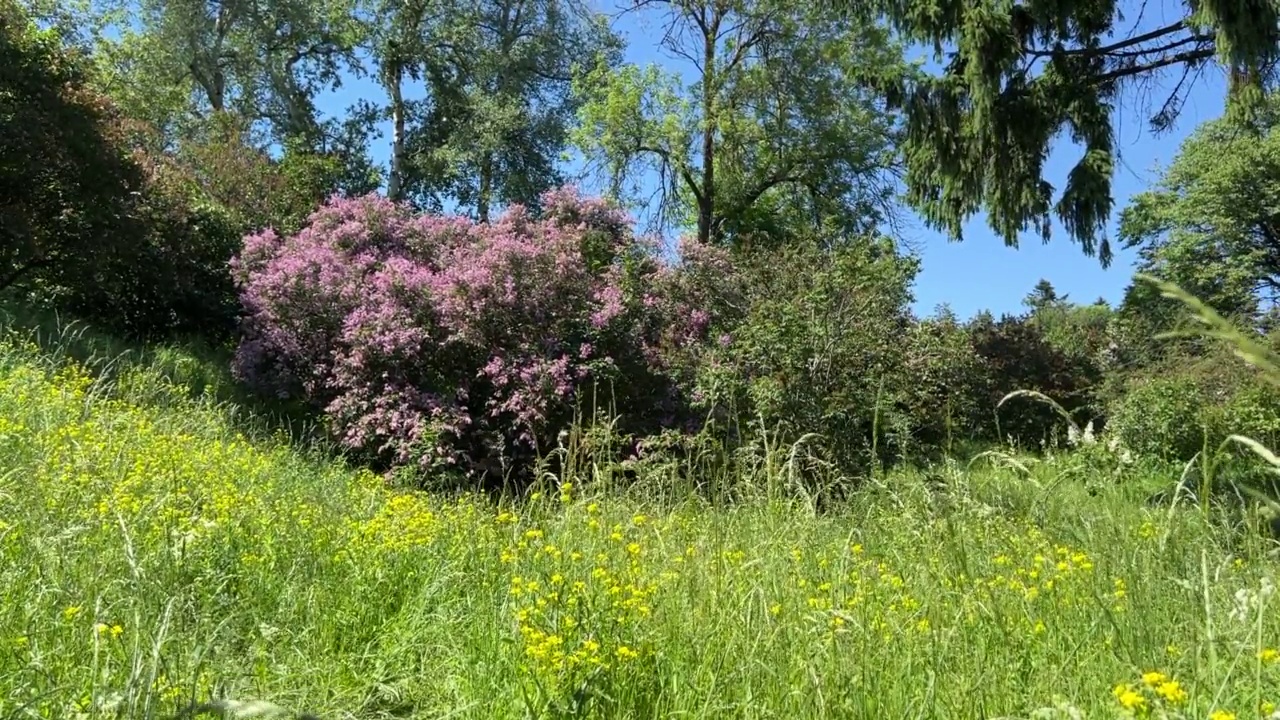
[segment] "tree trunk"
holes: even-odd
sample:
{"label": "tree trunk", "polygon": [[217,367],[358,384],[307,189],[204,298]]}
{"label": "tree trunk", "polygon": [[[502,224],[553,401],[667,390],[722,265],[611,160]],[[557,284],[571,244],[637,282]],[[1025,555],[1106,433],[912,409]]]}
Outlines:
{"label": "tree trunk", "polygon": [[703,118],[702,156],[702,196],[698,201],[698,222],[697,235],[700,243],[709,244],[712,240],[715,206],[715,132],[717,120],[715,116],[716,70],[716,45],[719,33],[721,13],[718,7],[713,12],[711,23],[704,23],[703,84],[702,110]]}
{"label": "tree trunk", "polygon": [[403,191],[405,128],[405,107],[402,94],[402,67],[398,60],[391,61],[384,80],[391,98],[391,110],[393,126],[391,164],[387,193],[389,200],[398,201],[402,199]]}
{"label": "tree trunk", "polygon": [[493,169],[493,152],[486,152],[481,161],[478,196],[477,201],[477,214],[479,222],[488,222],[492,195]]}

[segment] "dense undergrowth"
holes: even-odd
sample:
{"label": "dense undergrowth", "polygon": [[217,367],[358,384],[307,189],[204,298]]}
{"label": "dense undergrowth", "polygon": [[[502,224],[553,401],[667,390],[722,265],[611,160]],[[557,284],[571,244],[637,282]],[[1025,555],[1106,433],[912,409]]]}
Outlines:
{"label": "dense undergrowth", "polygon": [[261,422],[251,422],[209,382],[197,392],[181,378],[214,377],[194,357],[160,353],[148,359],[74,362],[76,338],[9,333],[0,354],[0,716],[165,718],[202,704],[262,701],[331,718],[454,717],[975,717],[1084,716],[1259,717],[1280,702],[1280,613],[1274,612],[1277,558],[1250,514],[1224,507],[1154,506],[1143,502],[1150,490],[1176,478],[1169,469],[1126,464],[1101,447],[1031,459],[992,454],[968,467],[951,461],[926,474],[905,469],[878,476],[846,503],[820,511],[788,486],[786,448],[741,481],[732,505],[699,498],[655,476],[619,487],[585,463],[566,463],[563,477],[546,477],[520,503],[477,496],[397,492],[369,472],[350,469]]}

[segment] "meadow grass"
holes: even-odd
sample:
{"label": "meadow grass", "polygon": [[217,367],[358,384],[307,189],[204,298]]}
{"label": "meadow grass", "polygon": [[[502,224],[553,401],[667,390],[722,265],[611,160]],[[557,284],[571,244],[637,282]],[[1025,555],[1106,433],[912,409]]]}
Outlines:
{"label": "meadow grass", "polygon": [[[244,431],[242,411],[174,379],[174,362],[118,364],[100,378],[70,357],[11,332],[0,344],[0,718],[171,718],[210,701],[260,701],[325,718],[686,717],[823,718],[1117,717],[1258,718],[1280,703],[1280,614],[1274,594],[1277,563],[1268,540],[1219,513],[1142,503],[1148,488],[1178,479],[1168,471],[1119,465],[1102,452],[1051,455],[1036,461],[947,465],[928,483],[912,471],[891,472],[831,509],[778,493],[723,505],[657,490],[623,492],[584,470],[553,479],[516,504],[475,496],[397,492],[375,476],[278,436]],[[775,478],[750,477],[745,486],[780,487]]]}

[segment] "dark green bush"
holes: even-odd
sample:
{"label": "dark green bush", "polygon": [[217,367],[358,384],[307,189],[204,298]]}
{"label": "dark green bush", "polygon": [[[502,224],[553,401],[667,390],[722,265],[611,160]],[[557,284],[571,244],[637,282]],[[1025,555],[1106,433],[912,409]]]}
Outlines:
{"label": "dark green bush", "polygon": [[701,362],[694,396],[705,411],[718,411],[738,424],[734,429],[739,444],[758,442],[762,430],[773,435],[773,441],[788,445],[814,433],[805,446],[818,449],[850,475],[867,471],[874,447],[888,450],[908,434],[894,410],[895,393],[900,390],[904,355],[903,337],[909,329],[910,285],[918,269],[916,261],[900,256],[888,240],[879,239],[853,242],[831,249],[800,245],[741,256],[737,261],[746,286],[743,318]]}

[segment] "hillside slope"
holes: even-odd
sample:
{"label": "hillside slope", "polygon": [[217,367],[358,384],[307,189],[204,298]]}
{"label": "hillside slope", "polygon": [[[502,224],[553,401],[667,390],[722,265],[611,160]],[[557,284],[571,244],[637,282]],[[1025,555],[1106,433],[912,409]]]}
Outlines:
{"label": "hillside slope", "polygon": [[892,476],[834,514],[816,515],[802,503],[763,500],[720,509],[692,500],[658,504],[656,494],[585,489],[579,477],[553,483],[522,505],[497,507],[485,499],[392,492],[377,477],[290,442],[241,430],[242,410],[175,382],[171,366],[117,363],[99,380],[55,345],[10,331],[0,349],[0,717],[161,718],[210,699],[261,700],[328,718],[540,717],[1023,717],[1060,699],[1095,717],[1162,708],[1192,717],[1256,716],[1280,700],[1280,616],[1275,610],[1275,564],[1263,539],[1208,524],[1195,513],[1145,508],[1113,489],[1092,497],[1066,476],[1086,466],[1073,457],[1052,458],[1029,471],[946,469],[947,492],[939,498],[911,475]]}

